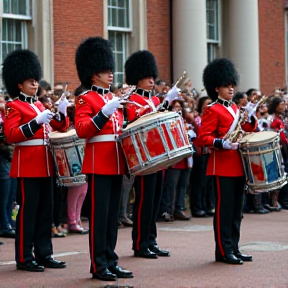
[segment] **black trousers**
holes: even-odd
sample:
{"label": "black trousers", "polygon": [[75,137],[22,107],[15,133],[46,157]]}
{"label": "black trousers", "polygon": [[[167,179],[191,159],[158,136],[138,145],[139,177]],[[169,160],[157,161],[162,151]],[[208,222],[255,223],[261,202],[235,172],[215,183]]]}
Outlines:
{"label": "black trousers", "polygon": [[214,207],[214,195],[213,182],[210,177],[212,176],[206,176],[206,172],[209,156],[211,154],[204,154],[200,155],[194,154],[193,157],[193,166],[190,177],[190,208],[192,213],[198,210],[212,210]]}
{"label": "black trousers", "polygon": [[161,200],[163,176],[161,171],[155,173],[142,176],[136,176],[134,184],[135,192],[135,200],[133,208],[133,226],[132,230],[133,250],[136,251],[147,249],[151,245],[157,245],[156,239],[157,237],[157,232],[156,223],[159,206]]}
{"label": "black trousers", "polygon": [[91,261],[90,272],[94,273],[104,268],[115,265],[117,263],[118,257],[114,250],[116,246],[118,231],[118,219],[123,175],[106,175],[90,174],[88,177],[88,196],[90,200],[89,231],[89,237],[90,257]]}
{"label": "black trousers", "polygon": [[244,194],[245,177],[228,177],[214,176],[214,180],[216,193],[216,200],[214,220],[214,234],[216,245],[216,256],[222,256],[226,254],[235,253],[239,251],[240,228],[242,219],[242,214]]}
{"label": "black trousers", "polygon": [[[51,238],[51,234],[53,207],[53,185],[52,178],[48,177],[39,178],[18,178],[17,202],[20,206],[16,221],[15,253],[15,261],[21,263],[33,260],[35,255],[35,260],[47,257],[53,254],[53,251]],[[34,249],[34,256],[33,253],[33,247]]]}

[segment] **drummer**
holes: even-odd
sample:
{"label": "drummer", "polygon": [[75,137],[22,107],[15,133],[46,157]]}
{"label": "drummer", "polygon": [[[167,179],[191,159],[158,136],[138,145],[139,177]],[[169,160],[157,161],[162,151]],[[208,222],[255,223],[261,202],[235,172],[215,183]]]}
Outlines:
{"label": "drummer", "polygon": [[133,278],[132,272],[122,269],[118,264],[118,257],[115,251],[118,229],[118,219],[123,175],[126,173],[126,168],[124,155],[120,143],[116,141],[118,136],[121,132],[123,123],[123,114],[120,103],[120,99],[112,94],[109,89],[113,79],[112,73],[114,66],[114,60],[111,45],[108,41],[100,37],[92,37],[83,41],[76,50],[76,65],[81,86],[76,89],[80,95],[76,98],[75,124],[75,128],[79,137],[87,140],[82,170],[83,173],[88,175],[88,197],[90,197],[89,234],[90,256],[91,261],[90,270],[93,279],[108,281],[114,281],[118,278]]}
{"label": "drummer", "polygon": [[8,142],[15,143],[15,149],[11,165],[10,177],[17,178],[19,190],[17,202],[20,206],[16,221],[15,257],[17,269],[35,272],[43,272],[44,268],[66,268],[65,262],[59,261],[52,258],[53,251],[51,239],[52,213],[53,199],[52,194],[53,159],[47,145],[48,137],[48,133],[52,128],[61,131],[66,131],[68,127],[69,123],[68,119],[65,115],[68,102],[64,100],[59,104],[59,119],[54,117],[54,113],[44,107],[41,102],[37,100],[36,94],[38,87],[38,82],[41,77],[41,68],[40,63],[36,55],[31,50],[16,50],[8,55],[4,61],[3,66],[3,80],[9,95],[14,101],[7,102],[4,132]]}
{"label": "drummer", "polygon": [[[242,213],[245,179],[243,166],[238,148],[238,143],[233,143],[228,139],[224,141],[223,137],[235,130],[239,120],[239,110],[236,104],[231,101],[238,81],[238,75],[232,62],[227,59],[217,59],[209,63],[204,70],[203,77],[203,81],[209,97],[215,102],[208,106],[204,112],[197,142],[197,146],[206,147],[212,147],[210,156],[208,162],[207,175],[212,175],[214,179],[216,193],[216,197],[214,221],[214,233],[216,245],[215,252],[215,261],[231,264],[243,264],[243,261],[252,261],[252,256],[243,254],[239,251],[240,228],[242,217]],[[256,130],[257,122],[252,115],[250,123],[245,123],[242,128],[248,131]]]}
{"label": "drummer", "polygon": [[[156,241],[157,235],[156,220],[162,192],[162,171],[142,176],[136,176],[134,184],[135,190],[135,199],[133,211],[133,221],[132,236],[134,256],[137,257],[156,259],[160,256],[170,256],[169,251],[160,249]],[[154,86],[156,78],[158,74],[156,60],[152,53],[146,50],[134,52],[128,59],[125,64],[126,83],[129,85],[136,85],[136,90],[129,96],[129,103],[126,105],[128,122],[133,121],[142,116],[148,113],[155,111],[160,102],[159,98],[150,94]]]}

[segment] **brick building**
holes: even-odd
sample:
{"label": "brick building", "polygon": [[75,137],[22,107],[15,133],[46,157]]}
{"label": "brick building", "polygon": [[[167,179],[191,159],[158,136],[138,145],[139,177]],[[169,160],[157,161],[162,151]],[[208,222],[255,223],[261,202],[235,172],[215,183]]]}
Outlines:
{"label": "brick building", "polygon": [[244,91],[252,87],[261,89],[262,93],[272,94],[276,86],[282,88],[287,84],[287,17],[288,1],[284,0],[160,0],[83,0],[79,1],[63,0],[0,0],[0,37],[1,41],[0,58],[0,63],[7,53],[18,48],[28,48],[36,52],[39,57],[43,67],[44,79],[54,85],[68,81],[71,90],[76,88],[79,83],[74,61],[75,51],[80,42],[87,37],[99,35],[112,41],[114,48],[116,66],[114,78],[116,82],[124,82],[123,66],[127,57],[133,52],[140,49],[149,49],[156,57],[158,64],[160,78],[165,80],[169,84],[174,81],[186,70],[196,90],[202,90],[202,71],[206,64],[212,59],[219,57],[226,57],[232,60],[240,73],[241,80],[239,90]]}

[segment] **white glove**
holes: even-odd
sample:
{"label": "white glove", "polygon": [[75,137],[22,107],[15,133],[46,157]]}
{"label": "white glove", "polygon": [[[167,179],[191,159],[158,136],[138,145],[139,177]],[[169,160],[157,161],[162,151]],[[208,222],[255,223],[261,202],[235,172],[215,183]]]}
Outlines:
{"label": "white glove", "polygon": [[111,100],[110,100],[103,106],[102,111],[104,115],[108,117],[112,115],[117,109],[118,108],[119,108],[123,106],[120,104],[120,98],[116,97],[115,97]]}
{"label": "white glove", "polygon": [[223,145],[223,149],[237,150],[238,149],[239,143],[235,142],[237,143],[231,143],[231,141],[227,139],[228,140],[224,140],[222,144]]}
{"label": "white glove", "polygon": [[38,124],[48,124],[51,120],[54,115],[55,114],[51,111],[47,109],[45,110],[39,114],[38,115],[35,119]]}
{"label": "white glove", "polygon": [[64,98],[61,97],[61,99],[58,105],[58,111],[62,113],[63,114],[65,115],[63,116],[67,116],[67,107],[69,103],[69,102],[66,97]]}
{"label": "white glove", "polygon": [[192,139],[196,138],[197,136],[197,134],[193,131],[195,130],[189,129],[191,130],[187,130],[187,135]]}
{"label": "white glove", "polygon": [[166,100],[169,102],[170,105],[172,101],[177,99],[181,99],[178,94],[178,92],[181,90],[175,86],[173,86],[172,89],[169,90],[165,99]]}

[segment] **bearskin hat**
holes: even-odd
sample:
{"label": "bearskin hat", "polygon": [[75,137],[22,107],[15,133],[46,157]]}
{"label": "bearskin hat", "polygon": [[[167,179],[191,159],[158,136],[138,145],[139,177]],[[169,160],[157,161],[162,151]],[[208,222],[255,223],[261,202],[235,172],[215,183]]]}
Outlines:
{"label": "bearskin hat", "polygon": [[125,64],[125,68],[126,82],[129,85],[137,85],[139,80],[143,79],[147,77],[152,77],[156,79],[158,75],[158,72],[156,60],[153,54],[150,52],[146,50],[141,50],[143,51],[138,51],[133,53],[127,60]]}
{"label": "bearskin hat", "polygon": [[239,77],[233,63],[229,60],[225,58],[219,58],[221,59],[216,59],[210,62],[205,68],[203,72],[203,83],[207,92],[208,96],[213,100],[211,101],[216,101],[218,97],[218,93],[215,90],[216,87],[227,86],[232,84],[237,86],[239,79]]}
{"label": "bearskin hat", "polygon": [[81,84],[87,88],[90,88],[92,85],[92,75],[110,70],[113,71],[114,69],[114,60],[111,42],[100,37],[91,37],[86,39],[78,46],[75,57],[76,66],[78,74]]}
{"label": "bearskin hat", "polygon": [[27,49],[22,50],[16,50],[7,55],[3,63],[2,77],[3,81],[8,93],[12,99],[18,97],[20,93],[18,86],[18,84],[22,84],[25,80],[30,79],[35,79],[36,81],[40,80],[42,76],[42,72],[40,63],[35,53]]}

